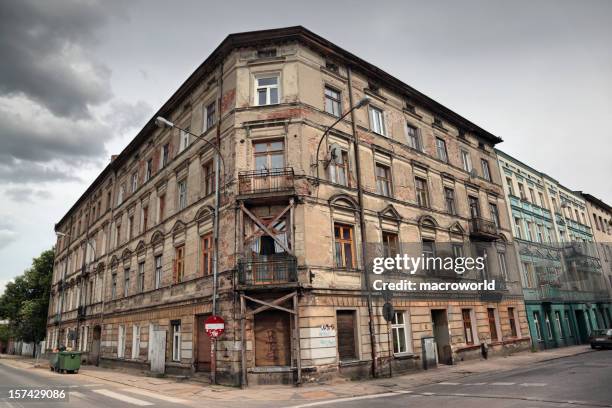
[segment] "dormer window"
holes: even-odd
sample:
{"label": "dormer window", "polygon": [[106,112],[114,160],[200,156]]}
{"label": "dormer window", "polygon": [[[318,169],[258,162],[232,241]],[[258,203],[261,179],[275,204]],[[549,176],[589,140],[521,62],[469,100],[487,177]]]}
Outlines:
{"label": "dormer window", "polygon": [[434,117],[433,122],[434,125],[440,127],[444,127],[444,125],[442,119],[438,117]]}
{"label": "dormer window", "polygon": [[277,56],[277,50],[274,48],[269,48],[271,49],[266,49],[258,50],[257,53],[257,58],[273,58]]}

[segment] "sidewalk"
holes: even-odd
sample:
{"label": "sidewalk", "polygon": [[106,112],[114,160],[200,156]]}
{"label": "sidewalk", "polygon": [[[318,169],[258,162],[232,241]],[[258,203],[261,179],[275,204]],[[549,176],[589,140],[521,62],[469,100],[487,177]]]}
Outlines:
{"label": "sidewalk", "polygon": [[[521,352],[508,357],[500,357],[487,360],[478,360],[465,362],[452,366],[441,366],[437,369],[421,371],[393,377],[359,381],[337,380],[332,383],[320,384],[310,384],[298,387],[284,385],[258,386],[245,389],[204,384],[188,380],[180,382],[172,378],[154,378],[123,371],[118,369],[104,369],[93,366],[83,366],[79,373],[70,377],[92,382],[99,381],[125,385],[184,399],[224,401],[230,402],[265,401],[289,401],[300,402],[368,395],[412,388],[434,383],[455,380],[468,375],[505,371],[528,366],[540,362],[592,352],[589,346],[574,346],[537,352]],[[36,360],[17,356],[0,355],[0,361],[23,368],[34,368]],[[41,360],[38,369],[49,370],[46,361]]]}

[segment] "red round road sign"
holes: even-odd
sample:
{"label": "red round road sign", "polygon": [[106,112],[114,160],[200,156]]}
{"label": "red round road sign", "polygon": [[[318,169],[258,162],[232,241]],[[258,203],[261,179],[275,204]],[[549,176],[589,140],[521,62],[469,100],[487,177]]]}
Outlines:
{"label": "red round road sign", "polygon": [[224,332],[225,324],[224,319],[219,316],[211,316],[206,319],[205,324],[205,330],[208,336],[212,338],[216,338],[220,336]]}

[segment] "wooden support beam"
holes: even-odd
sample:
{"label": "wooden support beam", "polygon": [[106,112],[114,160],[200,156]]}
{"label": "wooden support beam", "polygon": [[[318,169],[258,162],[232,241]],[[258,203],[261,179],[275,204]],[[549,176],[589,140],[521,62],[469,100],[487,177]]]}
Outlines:
{"label": "wooden support beam", "polygon": [[293,297],[294,318],[295,336],[295,344],[296,362],[297,374],[296,385],[300,386],[302,382],[301,357],[300,331],[299,322],[299,308],[298,295],[296,291]]}
{"label": "wooden support beam", "polygon": [[256,224],[258,226],[265,232],[289,254],[293,255],[293,253],[285,244],[285,243],[276,237],[273,232],[268,229],[266,225],[265,225],[253,214],[245,207],[242,202],[240,205],[243,212],[249,216]]}
{"label": "wooden support beam", "polygon": [[[274,226],[274,224],[280,220],[280,218],[286,214],[288,210],[292,210],[293,204],[293,199],[291,199],[290,204],[280,213],[272,220],[266,223],[267,225],[272,226],[271,231],[276,234],[277,233],[273,226]],[[246,241],[250,240],[250,239],[263,234],[265,232],[260,229],[243,240]]]}
{"label": "wooden support beam", "polygon": [[287,312],[291,314],[296,314],[293,310],[279,306],[280,304],[294,296],[297,292],[293,292],[289,294],[277,299],[272,302],[267,302],[247,296],[248,295],[243,295],[244,298],[259,304],[264,305],[248,313],[252,315],[259,313],[268,309],[272,308],[280,310]]}
{"label": "wooden support beam", "polygon": [[247,380],[246,343],[246,330],[245,326],[246,314],[246,308],[244,296],[242,293],[240,296],[240,309],[241,313],[240,317],[241,337],[241,375],[242,379],[241,383],[241,387],[244,388],[248,385]]}

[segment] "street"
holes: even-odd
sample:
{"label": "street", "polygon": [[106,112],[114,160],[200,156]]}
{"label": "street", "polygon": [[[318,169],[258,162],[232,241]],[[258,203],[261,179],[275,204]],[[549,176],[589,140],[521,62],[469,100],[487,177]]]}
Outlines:
{"label": "street", "polygon": [[302,408],[320,406],[371,408],[376,407],[392,408],[396,407],[417,406],[421,408],[448,406],[455,408],[465,408],[492,407],[499,408],[522,407],[564,407],[569,406],[608,407],[612,406],[612,351],[607,350],[533,364],[532,366],[496,374],[472,375],[453,382],[443,382],[411,389],[400,389],[384,394],[294,405],[293,408]]}
{"label": "street", "polygon": [[[452,379],[443,380],[445,369],[427,371],[437,383],[410,386],[405,377],[397,377],[379,381],[386,391],[376,393],[346,394],[343,398],[323,396],[335,386],[310,385],[299,388],[284,386],[254,387],[244,390],[228,387],[209,387],[202,385],[172,382],[168,380],[134,376],[132,385],[100,379],[86,374],[69,375],[52,373],[44,369],[8,364],[6,360],[0,360],[0,386],[6,395],[7,387],[19,389],[24,387],[43,389],[62,386],[69,391],[69,402],[40,402],[37,406],[52,407],[62,407],[71,406],[104,408],[139,406],[163,407],[180,406],[205,406],[243,408],[267,407],[290,408],[327,407],[388,408],[412,406],[425,407],[437,407],[441,405],[451,405],[455,408],[564,407],[576,406],[597,407],[612,407],[612,351],[585,352],[571,356],[526,364],[510,370],[494,372],[470,374],[470,367],[477,367],[466,363],[462,372]],[[0,407],[19,407],[35,405],[30,402],[0,400]],[[146,383],[156,382],[165,383],[164,393],[141,387]],[[359,388],[364,388],[373,381],[351,382]],[[111,371],[107,375],[116,376],[122,375]],[[264,397],[254,398],[255,394]]]}
{"label": "street", "polygon": [[142,406],[171,407],[184,401],[180,399],[159,395],[133,387],[116,386],[94,381],[86,381],[80,376],[67,374],[61,375],[37,369],[20,369],[0,362],[0,386],[4,392],[2,397],[6,397],[6,388],[31,388],[44,389],[60,387],[68,389],[69,401],[26,402],[15,400],[0,399],[0,407],[42,406],[47,407],[96,407],[117,408],[129,406]]}

